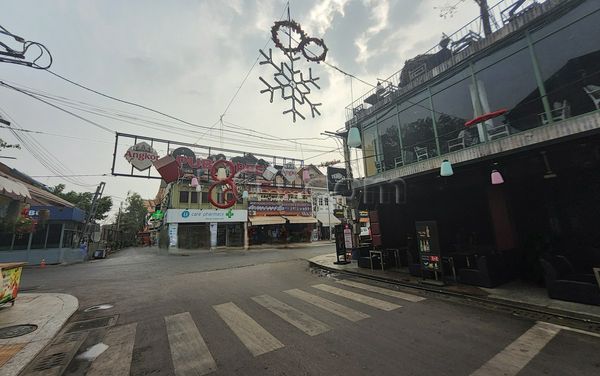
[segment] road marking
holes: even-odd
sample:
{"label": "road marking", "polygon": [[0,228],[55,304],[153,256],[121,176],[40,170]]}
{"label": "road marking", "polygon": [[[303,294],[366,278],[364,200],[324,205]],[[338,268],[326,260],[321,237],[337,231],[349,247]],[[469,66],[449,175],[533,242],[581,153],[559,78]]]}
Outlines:
{"label": "road marking", "polygon": [[425,298],[410,294],[394,290],[379,287],[361,283],[352,281],[342,280],[338,280],[337,282],[346,286],[352,287],[393,297],[405,300],[412,302],[419,302],[425,300]]}
{"label": "road marking", "polygon": [[586,335],[600,338],[600,334],[583,330],[561,325],[554,324],[543,322],[544,324],[555,327],[555,328],[573,332]]}
{"label": "road marking", "polygon": [[522,335],[496,355],[476,371],[471,374],[471,376],[508,376],[515,375],[521,371],[546,345],[561,329],[554,325],[542,322],[538,322]]}
{"label": "road marking", "polygon": [[232,302],[212,306],[233,332],[254,356],[258,356],[283,347],[284,345]]}
{"label": "road marking", "polygon": [[368,315],[334,302],[298,289],[291,289],[284,292],[299,299],[316,306],[350,321],[354,322],[371,317]]}
{"label": "road marking", "polygon": [[391,303],[364,295],[341,289],[331,286],[322,284],[311,286],[317,289],[324,291],[356,301],[385,311],[390,311],[401,307],[402,306],[392,303]]}
{"label": "road marking", "polygon": [[179,376],[198,375],[204,375],[216,370],[217,366],[206,344],[193,320],[189,312],[180,313],[180,314],[165,316],[165,321],[175,375]]}
{"label": "road marking", "polygon": [[331,330],[329,326],[322,322],[280,301],[279,300],[268,295],[260,295],[262,296],[252,297],[253,300],[260,305],[269,310],[281,318],[310,336],[314,336],[325,332]]}
{"label": "road marking", "polygon": [[108,348],[97,357],[92,363],[86,375],[91,376],[114,376],[129,375],[136,332],[137,323],[133,323],[125,325],[113,327],[106,334],[102,341]]}

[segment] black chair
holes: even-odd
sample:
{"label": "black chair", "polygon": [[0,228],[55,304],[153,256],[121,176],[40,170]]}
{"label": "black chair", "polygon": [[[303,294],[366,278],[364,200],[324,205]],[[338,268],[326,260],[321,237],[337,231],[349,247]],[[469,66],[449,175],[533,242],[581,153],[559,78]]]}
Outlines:
{"label": "black chair", "polygon": [[600,305],[600,288],[596,282],[592,283],[570,279],[566,279],[570,275],[561,275],[556,266],[549,260],[542,258],[540,262],[544,271],[544,276],[549,298],[580,303],[596,305]]}
{"label": "black chair", "polygon": [[484,287],[493,288],[509,281],[514,277],[514,270],[509,268],[507,260],[500,254],[488,254],[490,255],[479,256],[477,259],[476,266],[472,268],[465,268],[459,269],[458,274],[460,282],[462,283]]}

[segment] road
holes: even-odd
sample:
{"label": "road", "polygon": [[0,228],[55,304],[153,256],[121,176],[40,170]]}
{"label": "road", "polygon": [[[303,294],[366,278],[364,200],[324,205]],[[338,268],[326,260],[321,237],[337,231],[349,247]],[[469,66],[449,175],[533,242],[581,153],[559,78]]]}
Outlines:
{"label": "road", "polygon": [[[449,301],[417,291],[311,270],[304,258],[333,251],[331,245],[297,249],[267,249],[248,252],[206,253],[188,256],[167,256],[150,249],[127,249],[107,259],[82,264],[24,270],[23,285],[24,290],[63,292],[77,296],[81,307],[55,342],[58,350],[42,353],[37,360],[40,370],[27,375],[246,375],[600,375],[599,337],[513,316],[460,301]],[[86,307],[107,303],[113,308],[85,312]]]}

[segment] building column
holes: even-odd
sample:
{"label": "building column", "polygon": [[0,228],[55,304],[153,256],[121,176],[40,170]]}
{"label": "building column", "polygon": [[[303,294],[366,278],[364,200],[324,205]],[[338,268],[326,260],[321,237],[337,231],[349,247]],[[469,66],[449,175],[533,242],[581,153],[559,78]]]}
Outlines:
{"label": "building column", "polygon": [[517,237],[513,222],[510,213],[506,193],[502,186],[493,185],[488,187],[487,192],[492,228],[494,233],[496,249],[499,251],[509,250],[514,249],[517,245]]}
{"label": "building column", "polygon": [[248,223],[247,221],[243,223],[244,242],[244,250],[248,250],[249,246],[249,242],[248,227]]}

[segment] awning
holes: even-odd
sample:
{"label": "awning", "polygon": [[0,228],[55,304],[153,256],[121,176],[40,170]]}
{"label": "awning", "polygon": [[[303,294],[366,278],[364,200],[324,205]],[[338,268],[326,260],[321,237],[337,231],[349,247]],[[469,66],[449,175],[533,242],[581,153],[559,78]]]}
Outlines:
{"label": "awning", "polygon": [[252,216],[248,218],[253,226],[264,225],[271,225],[284,224],[286,223],[286,219],[284,217],[278,216]]}
{"label": "awning", "polygon": [[289,222],[291,224],[315,224],[317,223],[317,219],[313,217],[293,216],[285,216],[285,217]]}
{"label": "awning", "polygon": [[0,176],[0,192],[5,194],[12,195],[23,198],[28,197],[26,198],[31,198],[29,191],[26,186],[21,183],[4,177],[5,176]]}
{"label": "awning", "polygon": [[316,216],[316,219],[320,222],[321,222],[323,226],[328,227],[329,227],[330,223],[332,227],[333,226],[340,224],[341,222],[338,218],[333,215],[333,214],[325,212],[318,212]]}

